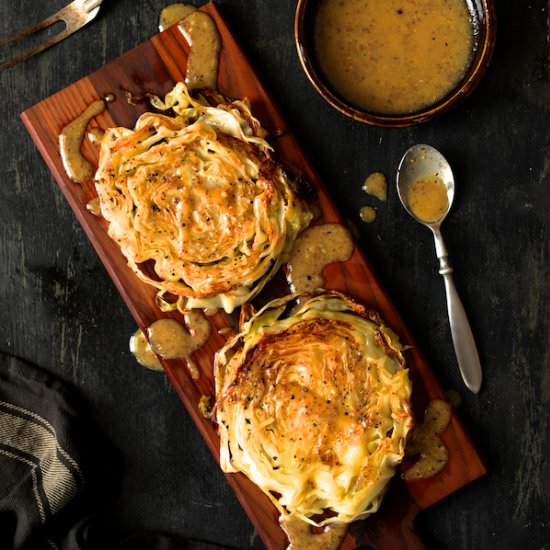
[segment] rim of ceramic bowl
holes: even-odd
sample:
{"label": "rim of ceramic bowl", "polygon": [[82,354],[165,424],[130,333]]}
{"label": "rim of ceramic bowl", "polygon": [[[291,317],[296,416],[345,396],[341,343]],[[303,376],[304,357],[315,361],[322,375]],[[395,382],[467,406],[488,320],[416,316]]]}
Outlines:
{"label": "rim of ceramic bowl", "polygon": [[470,65],[461,81],[447,94],[440,100],[424,109],[414,113],[399,115],[387,115],[363,110],[346,101],[333,92],[328,82],[319,73],[315,66],[314,55],[308,43],[306,23],[311,24],[307,15],[307,9],[320,0],[298,0],[295,17],[294,31],[295,41],[299,59],[307,78],[319,94],[336,110],[354,120],[374,126],[391,127],[404,127],[416,125],[428,122],[445,113],[471,94],[483,77],[491,61],[495,46],[496,38],[496,10],[493,0],[466,0],[470,13],[475,14],[478,26],[476,34],[478,42]]}

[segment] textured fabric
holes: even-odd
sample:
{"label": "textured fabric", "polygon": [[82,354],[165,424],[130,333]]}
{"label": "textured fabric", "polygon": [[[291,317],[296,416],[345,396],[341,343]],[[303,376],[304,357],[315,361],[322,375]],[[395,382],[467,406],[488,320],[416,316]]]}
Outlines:
{"label": "textured fabric", "polygon": [[86,486],[93,478],[90,472],[89,457],[85,457],[93,448],[106,447],[101,437],[86,418],[77,401],[74,391],[49,375],[14,357],[0,354],[0,548],[26,549],[61,548],[68,533],[84,511],[82,495],[87,495],[89,504],[94,502],[93,491],[86,491]]}
{"label": "textured fabric", "polygon": [[85,402],[73,388],[19,359],[0,353],[0,550],[106,550],[174,550],[178,549],[211,550],[222,548],[217,545],[155,533],[126,533],[101,515],[102,503],[116,497],[121,470],[116,453],[89,419]]}

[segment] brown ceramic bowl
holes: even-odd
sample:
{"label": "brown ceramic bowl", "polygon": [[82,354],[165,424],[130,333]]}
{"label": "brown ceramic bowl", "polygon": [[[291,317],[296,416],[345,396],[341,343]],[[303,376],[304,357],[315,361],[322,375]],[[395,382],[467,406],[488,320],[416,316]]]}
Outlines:
{"label": "brown ceramic bowl", "polygon": [[355,120],[371,125],[389,127],[405,127],[427,122],[444,113],[470,94],[479,83],[489,64],[493,53],[496,37],[496,12],[494,0],[466,0],[474,25],[474,54],[468,70],[456,87],[436,103],[418,112],[407,114],[391,115],[365,111],[348,102],[331,89],[330,83],[321,74],[316,65],[312,36],[313,24],[316,8],[321,0],[298,0],[295,21],[295,40],[299,58],[306,75],[320,95],[338,111]]}

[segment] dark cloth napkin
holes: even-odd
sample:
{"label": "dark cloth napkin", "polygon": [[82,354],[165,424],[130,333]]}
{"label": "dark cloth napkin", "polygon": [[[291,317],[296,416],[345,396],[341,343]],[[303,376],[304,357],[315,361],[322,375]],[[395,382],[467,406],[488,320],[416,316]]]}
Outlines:
{"label": "dark cloth napkin", "polygon": [[45,372],[17,358],[0,353],[0,550],[89,550],[94,549],[139,550],[143,549],[166,550],[186,549],[215,550],[221,546],[152,533],[133,534],[122,536],[108,533],[100,518],[102,505],[116,496],[121,470],[113,448],[90,420],[85,402],[74,389]]}
{"label": "dark cloth napkin", "polygon": [[44,372],[15,357],[0,354],[0,549],[22,549],[60,548],[70,529],[76,522],[71,509],[80,508],[79,498],[83,495],[89,479],[88,466],[85,454],[97,441],[99,434],[86,421],[86,416],[80,411],[73,392],[65,385]]}

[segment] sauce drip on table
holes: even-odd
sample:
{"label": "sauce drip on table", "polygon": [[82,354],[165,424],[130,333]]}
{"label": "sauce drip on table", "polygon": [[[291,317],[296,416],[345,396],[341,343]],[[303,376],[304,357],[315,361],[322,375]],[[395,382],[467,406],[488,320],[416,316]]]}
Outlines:
{"label": "sauce drip on table", "polygon": [[105,102],[102,100],[96,100],[86,108],[82,114],[64,127],[59,137],[59,145],[64,168],[68,176],[74,181],[78,183],[82,183],[93,176],[93,170],[92,166],[88,160],[84,158],[80,151],[81,145],[85,134],[86,128],[92,118],[103,112],[105,108]]}
{"label": "sauce drip on table", "polygon": [[372,223],[376,220],[377,214],[376,210],[373,207],[369,206],[365,206],[360,208],[360,217],[363,222],[369,224],[367,223]]}
{"label": "sauce drip on table", "polygon": [[382,201],[387,201],[387,181],[386,177],[383,173],[379,172],[373,172],[366,178],[363,187],[364,192]]}
{"label": "sauce drip on table", "polygon": [[413,214],[422,221],[429,223],[439,221],[447,211],[449,207],[447,189],[444,183],[439,176],[433,176],[416,179],[407,190],[407,199],[409,207]]}
{"label": "sauce drip on table", "polygon": [[297,239],[288,262],[287,278],[292,292],[307,292],[323,286],[324,280],[322,273],[325,266],[335,261],[346,261],[353,254],[353,241],[349,232],[344,226],[337,224],[325,224],[312,227],[303,232]]}
{"label": "sauce drip on table", "polygon": [[314,44],[319,68],[336,93],[357,106],[368,111],[383,114],[399,114],[412,113],[433,104],[446,95],[461,80],[471,61],[473,50],[473,25],[465,0],[392,0],[376,1],[354,0],[321,0],[314,24]]}
{"label": "sauce drip on table", "polygon": [[321,528],[321,532],[313,532],[311,524],[304,522],[301,518],[281,516],[279,521],[282,529],[287,535],[289,542],[287,550],[336,550],[340,544],[348,529],[348,525],[343,523],[335,523]]}

